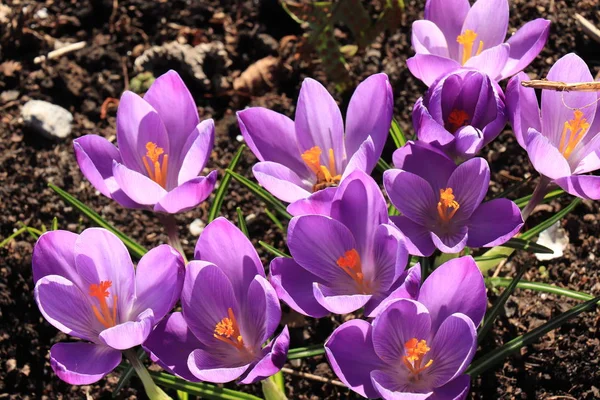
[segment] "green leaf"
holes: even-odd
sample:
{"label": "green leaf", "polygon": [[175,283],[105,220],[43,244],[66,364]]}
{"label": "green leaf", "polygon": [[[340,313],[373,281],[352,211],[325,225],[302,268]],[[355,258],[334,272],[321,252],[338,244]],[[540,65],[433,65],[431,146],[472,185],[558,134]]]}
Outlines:
{"label": "green leaf", "polygon": [[259,240],[259,244],[268,251],[272,254],[278,257],[282,257],[291,258],[291,256],[283,252],[268,244],[264,242]]}
{"label": "green leaf", "polygon": [[407,141],[405,136],[402,131],[398,123],[395,118],[393,118],[391,124],[390,130],[389,133],[393,140],[397,148],[399,148],[405,145]]}
{"label": "green leaf", "polygon": [[95,224],[108,230],[115,234],[127,247],[135,258],[141,258],[147,251],[144,247],[140,245],[120,231],[94,211],[73,196],[51,183],[47,185],[58,194],[63,200],[77,209],[95,223]]}
{"label": "green leaf", "polygon": [[[135,373],[134,367],[130,364],[123,363],[118,367],[123,370],[115,387],[112,393],[113,398],[117,397],[120,390],[128,383]],[[140,361],[143,361],[147,357],[147,353],[141,348],[137,351],[137,356]]]}
{"label": "green leaf", "polygon": [[546,247],[538,244],[529,240],[522,239],[521,237],[515,237],[510,239],[501,246],[511,248],[513,249],[522,250],[534,253],[553,254],[553,250]]}
{"label": "green leaf", "polygon": [[285,230],[283,225],[279,219],[274,214],[270,212],[268,208],[264,208],[264,210],[266,214],[271,220],[281,231],[285,233]]}
{"label": "green leaf", "polygon": [[[560,197],[564,195],[565,193],[562,189],[558,189],[553,191],[552,191],[545,195],[542,201],[542,203],[546,203],[552,200]],[[526,206],[529,201],[532,197],[532,195],[530,195],[514,200],[515,204],[520,208],[522,208]]]}
{"label": "green leaf", "polygon": [[313,345],[311,346],[303,347],[291,349],[288,352],[288,360],[298,359],[311,357],[316,356],[323,355],[325,352],[323,345]]}
{"label": "green leaf", "polygon": [[392,166],[388,163],[382,158],[380,158],[377,163],[377,167],[381,172],[385,172],[387,170],[392,169]]}
{"label": "green leaf", "polygon": [[525,334],[517,337],[513,339],[501,347],[481,357],[465,372],[474,378],[501,361],[508,356],[518,351],[523,347],[535,341],[549,332],[559,327],[567,321],[581,313],[595,308],[600,301],[600,296],[599,296],[576,306],[555,318]]}
{"label": "green leaf", "polygon": [[[571,290],[553,285],[542,283],[526,281],[522,280],[518,282],[516,287],[520,289],[525,289],[543,292],[585,301],[593,299],[593,296],[589,294]],[[496,277],[487,279],[488,285],[501,287],[505,287],[509,286],[512,280],[502,277]]]}
{"label": "green leaf", "polygon": [[236,211],[238,220],[238,226],[245,236],[249,238],[249,235],[245,219],[243,215],[242,211],[240,207],[236,207]]}
{"label": "green leaf", "polygon": [[227,168],[226,173],[232,176],[237,181],[241,184],[246,187],[252,192],[259,197],[281,215],[290,220],[292,217],[287,211],[285,206],[277,199],[257,184]]}
{"label": "green leaf", "polygon": [[282,370],[278,372],[272,376],[272,378],[276,385],[280,388],[282,392],[285,392],[285,381]]}
{"label": "green leaf", "polygon": [[[231,175],[227,174],[222,178],[219,188],[216,193],[210,208],[208,218],[208,223],[212,222],[219,214],[231,179]],[[234,171],[238,164],[240,160],[246,145],[242,144],[234,156],[228,168],[233,171]]]}
{"label": "green leaf", "polygon": [[285,395],[284,390],[282,390],[276,382],[274,376],[264,379],[261,382],[262,389],[265,400],[287,400],[287,397]]}
{"label": "green leaf", "polygon": [[23,233],[26,232],[28,227],[27,226],[23,226],[16,231],[1,242],[0,243],[0,248],[1,248],[7,245],[9,242]]}
{"label": "green leaf", "polygon": [[59,230],[58,229],[58,220],[56,216],[55,216],[52,221],[51,227],[51,231]]}

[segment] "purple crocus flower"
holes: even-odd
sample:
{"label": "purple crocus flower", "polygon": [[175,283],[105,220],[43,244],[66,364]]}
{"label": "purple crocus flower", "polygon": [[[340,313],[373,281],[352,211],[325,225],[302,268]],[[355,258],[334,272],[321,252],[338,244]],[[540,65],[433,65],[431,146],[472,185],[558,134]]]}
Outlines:
{"label": "purple crocus flower", "polygon": [[382,152],[390,127],[393,110],[393,97],[391,87],[386,74],[377,74],[368,78],[358,86],[349,103],[344,134],[344,125],[339,108],[333,98],[319,82],[309,78],[304,80],[300,92],[294,121],[285,116],[267,109],[258,107],[238,112],[238,122],[245,140],[260,162],[253,167],[254,176],[263,187],[276,197],[290,203],[309,197],[314,193],[321,197],[326,196],[330,201],[336,188],[345,176],[357,168],[370,174]]}
{"label": "purple crocus flower", "polygon": [[292,218],[288,228],[288,246],[294,258],[278,257],[271,262],[271,281],[275,287],[279,298],[295,310],[305,315],[319,318],[331,312],[339,314],[350,313],[364,306],[366,315],[370,315],[377,305],[394,290],[413,292],[420,282],[419,268],[405,271],[408,255],[401,235],[389,222],[386,204],[381,191],[373,179],[362,171],[355,171],[344,180],[338,189],[326,215],[304,215]]}
{"label": "purple crocus flower", "polygon": [[451,157],[458,161],[472,158],[484,146],[497,137],[506,124],[507,118],[505,112],[504,95],[498,84],[483,73],[476,71],[462,69],[451,73],[440,79],[430,87],[426,94],[416,102],[412,113],[413,123],[419,140],[428,143],[442,150]]}
{"label": "purple crocus flower", "polygon": [[170,71],[157,78],[143,98],[127,90],[121,97],[117,113],[117,135],[118,149],[103,137],[96,135],[87,135],[73,141],[74,149],[81,171],[97,190],[127,208],[141,208],[172,214],[188,210],[196,206],[210,195],[216,182],[216,171],[212,171],[207,177],[199,176],[210,156],[214,140],[214,123],[211,118],[200,122],[196,106],[190,93],[177,73]]}
{"label": "purple crocus flower", "polygon": [[182,312],[172,313],[159,324],[144,344],[144,348],[151,353],[152,359],[171,372],[190,381],[228,382],[236,379],[245,384],[253,383],[277,373],[286,361],[289,344],[289,335],[287,327],[266,346],[262,347],[278,326],[281,318],[280,304],[275,291],[266,278],[260,258],[250,242],[239,229],[223,218],[217,218],[205,228],[196,246],[195,259],[187,265],[184,285],[181,297]]}
{"label": "purple crocus flower", "polygon": [[43,317],[60,331],[85,341],[69,343],[60,343],[53,345],[50,351],[50,365],[59,378],[71,384],[90,384],[97,381],[110,372],[121,362],[121,351],[141,344],[149,335],[153,327],[172,309],[179,297],[183,283],[185,263],[178,252],[168,245],[161,245],[151,250],[141,258],[135,271],[129,254],[123,243],[113,234],[105,229],[91,228],[83,231],[80,235],[60,230],[48,232],[41,236],[35,246],[33,254],[33,271],[35,299]]}
{"label": "purple crocus flower", "polygon": [[427,0],[425,8],[425,19],[414,22],[412,28],[412,43],[417,55],[407,60],[407,65],[412,74],[429,86],[438,78],[453,70],[463,67],[480,70],[497,81],[507,78],[522,70],[540,53],[548,38],[550,21],[540,18],[527,23],[505,42],[509,17],[509,7],[508,0],[477,0],[471,8],[469,0]]}
{"label": "purple crocus flower", "polygon": [[384,185],[390,199],[402,215],[390,218],[406,237],[406,242],[409,253],[422,256],[430,256],[436,247],[444,253],[457,253],[466,246],[475,247],[491,247],[502,244],[515,235],[524,223],[520,211],[515,203],[507,199],[497,199],[481,204],[488,190],[490,177],[489,164],[482,158],[473,158],[458,166],[442,152],[426,144],[411,142],[394,152],[393,161],[396,169],[389,170],[384,173]]}
{"label": "purple crocus flower", "polygon": [[487,299],[483,277],[472,257],[463,257],[449,261],[438,268],[425,280],[416,299],[397,299],[389,302],[380,314],[370,323],[363,320],[352,320],[343,324],[335,330],[325,344],[326,354],[334,372],[349,388],[367,398],[404,399],[457,400],[467,398],[471,379],[464,372],[469,365],[477,348],[476,327],[481,321],[485,312]]}
{"label": "purple crocus flower", "polygon": [[[528,153],[531,162],[536,170],[543,176],[553,181],[567,192],[575,196],[587,199],[600,199],[600,177],[583,174],[600,169],[600,112],[597,105],[598,94],[594,92],[567,92],[543,91],[540,110],[534,90],[522,87],[521,82],[530,79],[523,73],[512,78],[507,88],[507,107],[510,120],[518,142]],[[593,81],[592,74],[584,61],[575,54],[568,54],[557,61],[548,73],[547,79],[569,83]]]}

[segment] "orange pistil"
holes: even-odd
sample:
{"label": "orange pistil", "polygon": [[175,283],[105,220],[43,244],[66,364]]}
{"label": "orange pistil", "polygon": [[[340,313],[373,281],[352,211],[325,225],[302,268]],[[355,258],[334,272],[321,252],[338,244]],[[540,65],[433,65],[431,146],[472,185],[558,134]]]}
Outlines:
{"label": "orange pistil", "polygon": [[420,340],[420,342],[417,338],[413,338],[405,343],[405,348],[406,356],[402,356],[402,361],[412,374],[417,375],[432,365],[433,361],[431,358],[424,366],[421,366],[425,355],[431,350],[427,345],[426,340]]}
{"label": "orange pistil", "polygon": [[94,314],[100,323],[107,329],[116,325],[117,317],[117,296],[113,294],[113,303],[112,310],[109,309],[106,299],[110,295],[108,290],[112,285],[112,281],[102,281],[98,284],[91,284],[89,287],[89,295],[97,299],[100,307],[99,311],[95,304],[92,307]]}
{"label": "orange pistil", "polygon": [[239,350],[244,349],[244,344],[243,339],[240,332],[239,327],[235,318],[232,308],[228,308],[228,317],[223,318],[221,321],[216,324],[213,336],[217,339],[228,344],[233,346]]}
{"label": "orange pistil", "polygon": [[316,184],[313,187],[313,192],[329,187],[333,187],[338,185],[341,179],[341,175],[336,174],[335,159],[333,149],[329,149],[328,154],[328,160],[329,168],[325,166],[321,165],[320,159],[322,152],[319,146],[315,146],[301,154],[301,157],[310,169],[316,174],[317,180]]}
{"label": "orange pistil", "polygon": [[[572,152],[580,141],[581,141],[587,132],[590,126],[581,110],[578,109],[574,111],[574,118],[564,123],[564,127],[562,133],[559,146],[559,151],[563,154],[566,159],[568,159]],[[567,137],[567,132],[568,134],[568,140]]]}
{"label": "orange pistil", "polygon": [[[143,162],[149,177],[164,188],[166,187],[168,160],[168,154],[164,154],[164,149],[151,142],[147,142],[146,147],[147,153],[142,159]],[[163,155],[162,162],[158,160],[161,155]]]}
{"label": "orange pistil", "polygon": [[463,110],[455,109],[450,112],[448,117],[446,127],[451,133],[455,133],[458,129],[466,125],[469,118],[469,115]]}
{"label": "orange pistil", "polygon": [[362,271],[361,259],[356,249],[352,249],[345,252],[343,256],[339,257],[336,263],[341,268],[357,283],[359,287],[365,294],[369,292],[369,287],[368,282],[364,282],[364,275]]}
{"label": "orange pistil", "polygon": [[[472,57],[473,47],[475,41],[477,37],[477,33],[471,30],[466,30],[465,32],[457,37],[457,42],[463,47],[462,64],[463,65]],[[483,41],[479,41],[478,49],[475,55],[479,55],[483,49]]]}
{"label": "orange pistil", "polygon": [[445,189],[440,189],[440,199],[437,206],[437,210],[439,216],[443,222],[449,222],[455,214],[460,207],[459,203],[455,200],[455,196],[453,194],[453,188],[447,188]]}

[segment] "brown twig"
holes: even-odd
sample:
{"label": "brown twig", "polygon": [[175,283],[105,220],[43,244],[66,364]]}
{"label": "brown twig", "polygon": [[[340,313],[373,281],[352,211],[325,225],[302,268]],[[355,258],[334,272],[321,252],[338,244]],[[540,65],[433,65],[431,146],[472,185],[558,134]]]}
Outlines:
{"label": "brown twig", "polygon": [[583,31],[595,41],[600,43],[600,30],[591,22],[581,15],[577,13],[575,13],[574,17],[579,23],[582,27]]}
{"label": "brown twig", "polygon": [[549,81],[544,79],[542,80],[538,80],[522,81],[521,83],[523,87],[530,88],[546,90],[551,90],[563,92],[577,91],[580,92],[593,92],[600,91],[600,82],[584,82],[568,83],[556,81]]}
{"label": "brown twig", "polygon": [[85,40],[80,42],[70,44],[48,53],[47,56],[39,56],[34,58],[34,64],[38,64],[44,62],[42,61],[53,59],[69,53],[75,51],[82,49],[86,46]]}
{"label": "brown twig", "polygon": [[304,378],[309,379],[320,382],[325,383],[333,384],[333,385],[341,387],[346,388],[346,385],[339,381],[326,378],[312,374],[300,372],[285,367],[280,370],[284,373]]}

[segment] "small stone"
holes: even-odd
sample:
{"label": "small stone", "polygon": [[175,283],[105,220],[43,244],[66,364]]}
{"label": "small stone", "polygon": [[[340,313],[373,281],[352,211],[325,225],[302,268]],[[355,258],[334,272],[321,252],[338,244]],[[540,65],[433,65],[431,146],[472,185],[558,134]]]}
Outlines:
{"label": "small stone", "polygon": [[238,142],[243,142],[243,140],[244,140],[242,135],[238,135],[237,134],[236,139]]}
{"label": "small stone", "polygon": [[16,359],[10,359],[6,361],[5,365],[6,371],[7,373],[12,371],[13,370],[17,367],[17,363]]}
{"label": "small stone", "polygon": [[190,233],[195,236],[199,236],[201,234],[205,227],[205,223],[200,219],[196,219],[190,223],[189,228]]}
{"label": "small stone", "polygon": [[29,100],[23,107],[21,111],[21,115],[26,125],[46,136],[52,139],[63,139],[69,136],[71,132],[71,126],[73,119],[73,115],[68,111],[61,107],[45,101],[37,100]]}
{"label": "small stone", "polygon": [[4,104],[17,99],[20,95],[19,91],[15,90],[8,90],[1,93],[0,94],[0,103]]}
{"label": "small stone", "polygon": [[583,219],[587,222],[592,222],[596,220],[596,216],[593,214],[585,214]]}

